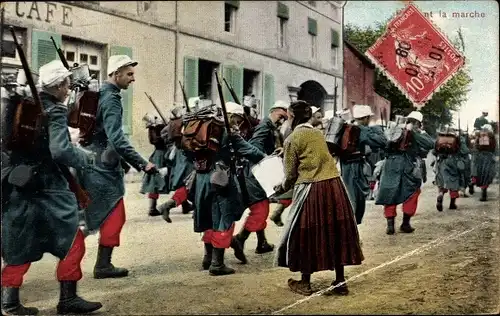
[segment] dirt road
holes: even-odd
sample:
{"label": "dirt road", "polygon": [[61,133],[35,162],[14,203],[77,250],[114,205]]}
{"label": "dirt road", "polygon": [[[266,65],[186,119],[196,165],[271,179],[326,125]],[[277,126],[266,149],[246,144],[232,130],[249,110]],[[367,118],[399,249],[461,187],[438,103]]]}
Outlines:
{"label": "dirt road", "polygon": [[[239,265],[230,251],[226,256],[226,263],[237,270],[237,274],[214,278],[200,268],[203,250],[200,234],[193,233],[191,215],[181,215],[180,208],[172,211],[173,224],[168,224],[160,218],[148,218],[147,213],[147,199],[138,193],[139,184],[128,184],[126,197],[127,221],[122,236],[122,246],[115,250],[114,265],[130,268],[129,278],[109,280],[94,280],[91,276],[97,248],[97,235],[86,238],[87,250],[84,260],[84,278],[80,283],[79,293],[87,299],[100,300],[104,305],[101,314],[143,315],[168,314],[269,314],[278,312],[284,314],[471,314],[499,312],[499,255],[500,251],[499,232],[499,203],[498,184],[490,188],[490,202],[478,202],[479,195],[458,199],[459,210],[444,210],[441,214],[435,210],[435,189],[429,184],[424,187],[417,215],[412,221],[416,231],[412,234],[398,234],[391,236],[385,235],[385,222],[381,207],[368,202],[364,223],[359,228],[366,260],[359,266],[346,268],[350,295],[345,297],[312,296],[307,298],[293,293],[287,288],[287,279],[292,276],[299,277],[286,269],[273,267],[273,254],[254,255],[256,240],[254,233],[247,242],[246,249],[249,265]],[[40,308],[43,314],[54,314],[58,296],[58,284],[55,280],[55,258],[47,254],[43,260],[32,265],[22,289],[22,302]],[[312,275],[313,289],[318,290],[328,287],[334,272],[323,272]],[[281,229],[270,223],[267,230],[269,242],[278,242]],[[398,225],[402,218],[398,209]]]}

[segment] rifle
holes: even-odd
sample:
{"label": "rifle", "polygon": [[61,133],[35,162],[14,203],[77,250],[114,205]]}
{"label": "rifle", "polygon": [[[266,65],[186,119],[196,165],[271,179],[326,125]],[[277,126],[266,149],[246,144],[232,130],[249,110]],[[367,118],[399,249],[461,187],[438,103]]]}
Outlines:
{"label": "rifle", "polygon": [[55,42],[54,38],[51,35],[51,39],[54,46],[55,47],[59,57],[65,68],[69,70],[70,68],[70,67],[62,51],[57,45]]}
{"label": "rifle", "polygon": [[231,174],[235,174],[237,176],[238,182],[241,188],[242,194],[242,198],[244,205],[247,205],[249,200],[248,193],[245,180],[243,174],[239,172],[236,172],[236,154],[231,140],[229,136],[230,134],[230,126],[226,107],[223,94],[222,88],[219,77],[215,69],[215,75],[217,82],[217,86],[223,114],[224,121],[228,136],[228,141],[230,153],[230,170]]}
{"label": "rifle", "polygon": [[179,83],[183,94],[183,98],[186,106],[186,112],[190,113],[190,110],[187,97],[184,87],[179,79]]}
{"label": "rifle", "polygon": [[[43,106],[39,95],[34,82],[32,75],[23,50],[21,46],[18,42],[13,27],[10,27],[11,32],[21,61],[24,72],[26,76],[27,82],[30,88],[32,96],[34,101],[34,105],[38,108],[37,110],[43,113]],[[82,188],[70,172],[68,167],[64,165],[57,164],[66,180],[68,181],[70,189],[75,195],[80,207],[85,208],[90,202],[89,194]]]}
{"label": "rifle", "polygon": [[235,103],[242,105],[238,97],[234,91],[233,87],[230,85],[228,83],[224,77],[223,80],[225,83],[227,87],[230,92],[233,99]]}
{"label": "rifle", "polygon": [[144,92],[145,94],[148,98],[159,114],[166,126],[168,124],[167,121],[157,106],[153,100],[150,95],[149,95],[145,92]]}

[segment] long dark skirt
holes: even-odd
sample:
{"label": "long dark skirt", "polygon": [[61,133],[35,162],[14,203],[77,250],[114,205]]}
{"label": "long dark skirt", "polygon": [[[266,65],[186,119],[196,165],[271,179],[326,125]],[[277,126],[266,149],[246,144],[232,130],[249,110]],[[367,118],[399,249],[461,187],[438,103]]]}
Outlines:
{"label": "long dark skirt", "polygon": [[308,195],[304,202],[300,218],[291,232],[289,250],[289,269],[294,272],[311,273],[326,270],[334,270],[336,262],[342,265],[360,265],[364,258],[360,245],[358,232],[353,210],[344,186],[339,177],[312,184]]}

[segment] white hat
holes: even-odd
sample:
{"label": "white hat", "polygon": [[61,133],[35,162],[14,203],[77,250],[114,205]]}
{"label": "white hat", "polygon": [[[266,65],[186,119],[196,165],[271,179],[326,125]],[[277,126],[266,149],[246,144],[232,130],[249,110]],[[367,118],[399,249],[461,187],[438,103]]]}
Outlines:
{"label": "white hat", "polygon": [[488,109],[484,109],[483,108],[482,113],[489,113],[489,110]]}
{"label": "white hat", "polygon": [[317,107],[313,106],[311,106],[312,114],[314,114],[319,110],[321,110]]}
{"label": "white hat", "polygon": [[244,107],[234,102],[226,102],[226,110],[228,114],[235,114],[243,116],[244,114]]}
{"label": "white hat", "polygon": [[60,80],[68,77],[72,74],[69,70],[64,67],[63,63],[59,60],[54,60],[40,67],[39,72],[39,85],[44,86],[50,86],[56,82]]}
{"label": "white hat", "polygon": [[423,120],[423,114],[420,112],[416,111],[412,111],[407,117],[407,119],[410,118],[412,118],[420,122],[424,121]]}
{"label": "white hat", "polygon": [[274,103],[274,105],[270,108],[270,112],[271,111],[275,109],[282,109],[286,111],[288,109],[289,105],[289,103],[285,101],[279,100]]}
{"label": "white hat", "polygon": [[123,67],[130,66],[134,66],[134,67],[139,63],[137,62],[132,60],[129,56],[125,55],[112,55],[108,60],[108,65],[107,74],[109,75],[115,72],[119,69]]}
{"label": "white hat", "polygon": [[356,120],[357,119],[369,116],[373,116],[374,114],[372,111],[370,106],[368,105],[354,105],[353,110],[353,116]]}
{"label": "white hat", "polygon": [[491,124],[486,124],[482,126],[481,129],[491,131],[492,133],[493,129],[493,128]]}

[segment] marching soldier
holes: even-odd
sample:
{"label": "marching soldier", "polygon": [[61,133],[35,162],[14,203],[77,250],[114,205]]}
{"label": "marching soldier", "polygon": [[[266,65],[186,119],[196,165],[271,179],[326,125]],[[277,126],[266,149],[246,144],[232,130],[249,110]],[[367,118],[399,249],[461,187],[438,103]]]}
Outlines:
{"label": "marching soldier", "polygon": [[381,126],[368,126],[371,117],[374,115],[369,105],[355,105],[353,108],[353,116],[360,129],[359,141],[356,145],[356,153],[352,154],[347,157],[340,157],[342,178],[345,183],[348,190],[355,214],[357,225],[361,224],[365,212],[366,204],[366,199],[370,192],[370,188],[367,177],[364,170],[366,162],[365,155],[369,154],[372,150],[382,148],[386,146],[387,140]]}
{"label": "marching soldier", "polygon": [[488,119],[487,121],[488,111],[487,109],[483,109],[482,111],[482,115],[475,120],[474,125],[474,129],[477,130],[481,130],[484,125],[489,124]]}
{"label": "marching soldier", "polygon": [[[189,200],[193,201],[194,209],[194,222],[195,232],[204,232],[202,239],[205,249],[205,253],[202,264],[203,270],[209,270],[210,275],[215,276],[233,274],[235,270],[226,266],[224,262],[225,249],[229,248],[232,243],[235,222],[240,219],[246,207],[241,198],[241,185],[236,175],[226,169],[231,163],[231,154],[230,141],[236,155],[246,158],[255,164],[265,157],[264,153],[242,139],[236,127],[241,124],[242,118],[233,116],[230,121],[232,131],[227,132],[224,128],[220,140],[220,146],[216,152],[200,151],[194,156],[196,172],[194,179],[187,181]],[[214,122],[223,120],[212,110],[202,109],[196,113],[186,114],[186,118],[194,117],[194,119],[203,120],[210,119]],[[216,135],[209,135],[209,139],[220,138]],[[213,134],[219,128],[209,128]],[[191,157],[193,153],[186,152]]]}
{"label": "marching soldier", "polygon": [[473,184],[481,189],[481,196],[480,201],[487,201],[487,190],[490,184],[492,183],[496,173],[495,162],[495,158],[496,140],[494,135],[493,128],[490,124],[486,124],[478,131],[476,131],[476,135],[474,142],[475,150],[473,154],[472,180]]}
{"label": "marching soldier", "polygon": [[394,234],[394,223],[396,215],[396,208],[398,204],[403,204],[403,221],[400,227],[400,231],[404,233],[411,233],[415,230],[410,224],[411,217],[415,214],[418,204],[418,198],[420,194],[420,189],[422,184],[421,161],[422,152],[429,152],[434,146],[434,140],[421,129],[423,117],[422,113],[413,110],[407,117],[407,122],[405,129],[409,132],[403,132],[403,137],[398,140],[396,146],[391,146],[387,149],[386,158],[380,179],[380,186],[376,201],[376,205],[384,205],[384,214],[387,220],[387,228],[386,233],[390,235]]}
{"label": "marching soldier", "polygon": [[[89,171],[92,158],[71,144],[67,124],[67,108],[63,103],[68,94],[69,90],[71,72],[67,70],[59,60],[55,60],[39,68],[41,91],[39,95],[47,120],[43,122],[41,134],[24,153],[16,150],[11,151],[10,165],[2,169],[2,189],[8,191],[2,210],[2,257],[7,264],[2,270],[2,315],[37,315],[38,309],[20,305],[19,289],[22,285],[24,276],[32,263],[41,260],[44,253],[48,252],[60,259],[55,274],[60,284],[60,296],[57,308],[58,314],[77,314],[93,312],[101,308],[102,303],[86,301],[77,295],[77,283],[82,277],[81,263],[85,252],[84,234],[79,230],[78,207],[75,195],[69,188],[69,183],[61,168],[73,167],[84,172]],[[35,150],[28,154],[30,148]]]}
{"label": "marching soldier", "polygon": [[85,147],[97,154],[96,165],[92,167],[92,172],[79,175],[84,186],[90,194],[91,202],[86,211],[86,220],[89,230],[100,230],[99,246],[96,263],[94,269],[94,278],[98,279],[124,277],[128,276],[128,270],[123,268],[117,268],[111,262],[112,253],[114,248],[120,246],[120,234],[125,222],[125,207],[123,198],[125,193],[124,176],[124,171],[120,162],[122,158],[136,169],[149,173],[156,172],[155,165],[142,157],[133,147],[123,133],[122,124],[122,116],[123,110],[121,101],[120,90],[128,88],[131,83],[135,81],[134,74],[134,68],[138,63],[125,55],[114,55],[108,59],[108,81],[103,84],[100,89],[99,104],[96,117],[96,125],[91,144]]}
{"label": "marching soldier", "polygon": [[[244,248],[244,243],[252,232],[256,232],[258,241],[256,250],[255,252],[259,254],[270,252],[274,249],[274,245],[268,243],[265,234],[265,230],[269,213],[269,201],[265,192],[257,181],[250,172],[250,166],[245,167],[245,177],[247,181],[247,185],[249,200],[250,213],[241,231],[234,238],[232,243],[235,250],[235,255],[241,262],[246,262],[246,258],[241,250]],[[252,137],[249,141],[249,143],[265,154],[270,155],[276,152],[275,143],[275,133],[287,118],[287,103],[283,101],[278,101],[271,107],[269,116],[263,119],[255,129]],[[233,103],[231,106],[234,112],[239,104]],[[243,111],[243,109],[237,113],[237,114]]]}
{"label": "marching soldier", "polygon": [[[151,117],[147,115],[144,119],[147,121],[147,125],[149,141],[155,148],[148,160],[155,165],[159,168],[167,167],[167,161],[168,149],[166,144],[160,134],[161,130],[166,126],[158,121],[158,117]],[[157,201],[160,194],[169,194],[169,188],[168,173],[166,177],[156,172],[156,174],[145,174],[140,191],[143,195],[147,193],[149,201],[149,216],[157,216],[161,215],[157,208]]]}
{"label": "marching soldier", "polygon": [[453,153],[440,153],[438,148],[434,149],[432,154],[436,156],[435,169],[435,183],[438,187],[438,195],[436,205],[438,211],[443,211],[443,198],[445,193],[449,192],[450,196],[450,202],[449,209],[457,209],[456,200],[459,196],[459,190],[467,185],[464,180],[463,173],[466,167],[466,162],[463,157],[469,155],[469,150],[463,137],[457,136],[459,143],[457,147],[457,151]]}

